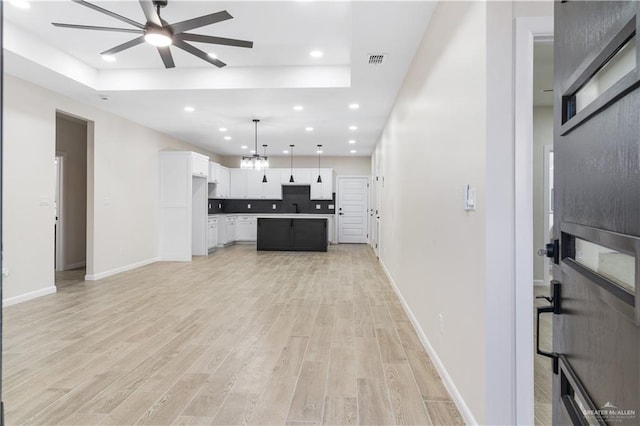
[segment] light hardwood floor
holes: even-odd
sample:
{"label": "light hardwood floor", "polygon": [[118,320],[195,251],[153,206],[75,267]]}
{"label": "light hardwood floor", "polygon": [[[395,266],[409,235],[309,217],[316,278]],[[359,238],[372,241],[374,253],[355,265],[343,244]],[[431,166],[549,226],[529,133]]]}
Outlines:
{"label": "light hardwood floor", "polygon": [[327,253],[257,253],[254,246],[237,245],[187,263],[158,263],[96,282],[62,286],[56,294],[5,309],[3,385],[7,424],[76,424],[81,425],[178,424],[190,425],[211,424],[464,424],[368,245],[333,245]]}
{"label": "light hardwood floor", "polygon": [[[535,424],[539,426],[552,424],[552,412],[551,408],[552,394],[552,367],[550,359],[541,355],[534,354],[534,386]],[[540,316],[540,343],[541,349],[549,351],[552,347],[552,315],[548,314]],[[534,297],[539,296],[550,296],[550,286],[534,286]],[[549,304],[545,299],[536,299],[535,306],[545,306]],[[536,328],[535,308],[534,311],[534,343],[537,332]]]}

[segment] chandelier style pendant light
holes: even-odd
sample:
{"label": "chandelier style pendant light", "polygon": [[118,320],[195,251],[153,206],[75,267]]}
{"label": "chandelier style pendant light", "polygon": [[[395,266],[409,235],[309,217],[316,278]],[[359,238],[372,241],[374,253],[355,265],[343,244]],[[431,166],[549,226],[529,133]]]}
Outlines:
{"label": "chandelier style pendant light", "polygon": [[322,152],[321,147],[322,149],[322,145],[320,144],[317,145],[318,149],[317,151],[318,157],[318,174],[317,183],[322,183],[322,180],[320,172],[321,164],[320,155]]}
{"label": "chandelier style pendant light", "polygon": [[[253,119],[255,127],[255,147],[254,152],[252,156],[243,156],[241,162],[241,169],[248,169],[261,170],[269,168],[268,157],[267,159],[266,155],[260,156],[258,152],[257,145],[257,126],[260,119]],[[266,147],[266,145],[263,146]]]}
{"label": "chandelier style pendant light", "polygon": [[291,172],[289,182],[292,183],[294,183],[295,182],[293,174],[293,148],[296,146],[294,145],[290,145],[290,154]]}
{"label": "chandelier style pendant light", "polygon": [[[268,181],[266,175],[266,168],[263,168],[263,177],[262,181],[263,183],[267,183]],[[266,149],[267,145],[265,144],[263,144],[263,156],[265,159],[267,158],[266,153]]]}

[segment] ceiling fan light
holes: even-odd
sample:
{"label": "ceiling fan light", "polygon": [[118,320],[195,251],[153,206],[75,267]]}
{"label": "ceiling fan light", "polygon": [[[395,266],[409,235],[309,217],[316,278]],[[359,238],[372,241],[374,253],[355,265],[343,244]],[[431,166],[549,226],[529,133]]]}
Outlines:
{"label": "ceiling fan light", "polygon": [[150,44],[157,47],[164,47],[168,46],[172,44],[172,37],[171,33],[167,30],[163,28],[155,28],[151,27],[146,30],[144,37],[145,41]]}

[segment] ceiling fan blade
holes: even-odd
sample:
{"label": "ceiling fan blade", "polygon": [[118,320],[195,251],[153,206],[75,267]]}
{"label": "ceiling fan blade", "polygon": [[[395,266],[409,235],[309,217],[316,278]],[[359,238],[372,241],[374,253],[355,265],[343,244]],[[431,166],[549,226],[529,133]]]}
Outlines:
{"label": "ceiling fan blade", "polygon": [[179,39],[174,38],[173,45],[181,49],[198,57],[203,60],[212,64],[220,68],[226,66],[225,63],[217,59],[212,58],[205,52]]}
{"label": "ceiling fan blade", "polygon": [[112,27],[92,26],[71,24],[59,23],[54,23],[51,24],[57,27],[77,29],[90,30],[106,31],[117,32],[131,33],[142,34],[144,30],[136,29],[118,28]]}
{"label": "ceiling fan blade", "polygon": [[101,7],[83,0],[72,0],[74,2],[92,9],[122,21],[139,28],[144,30],[145,26],[142,24],[137,22],[118,14],[105,9]]}
{"label": "ceiling fan blade", "polygon": [[189,30],[205,26],[233,18],[226,10],[225,11],[217,12],[212,14],[206,15],[191,19],[172,24],[170,26],[174,34],[178,34]]}
{"label": "ceiling fan blade", "polygon": [[165,68],[173,68],[176,66],[175,65],[169,46],[165,46],[167,47],[157,47],[159,53],[161,57],[164,64]]}
{"label": "ceiling fan blade", "polygon": [[150,0],[138,0],[141,6],[148,23],[150,22],[159,27],[163,26],[157,11],[152,1]]}
{"label": "ceiling fan blade", "polygon": [[182,40],[189,41],[206,43],[213,44],[232,46],[236,47],[253,48],[253,42],[249,41],[233,39],[211,36],[196,34],[187,33],[183,33],[176,36],[178,38]]}
{"label": "ceiling fan blade", "polygon": [[141,36],[126,42],[106,51],[102,52],[101,51],[101,55],[112,55],[132,47],[136,46],[145,42],[144,37],[145,36]]}

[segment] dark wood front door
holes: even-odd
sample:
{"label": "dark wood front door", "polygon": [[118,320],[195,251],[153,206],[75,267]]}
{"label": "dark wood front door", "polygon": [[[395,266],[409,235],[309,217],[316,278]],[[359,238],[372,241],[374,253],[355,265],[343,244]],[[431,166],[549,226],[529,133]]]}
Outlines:
{"label": "dark wood front door", "polygon": [[639,26],[640,3],[633,1],[556,1],[555,6],[554,149],[555,155],[554,176],[555,182],[554,235],[559,244],[557,261],[554,265],[552,287],[557,290],[553,303],[556,307],[553,317],[553,364],[555,370],[553,388],[553,424],[640,424],[640,297],[638,281],[640,270],[640,103],[637,33]]}

